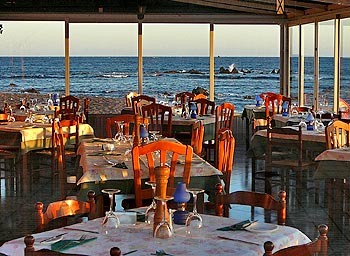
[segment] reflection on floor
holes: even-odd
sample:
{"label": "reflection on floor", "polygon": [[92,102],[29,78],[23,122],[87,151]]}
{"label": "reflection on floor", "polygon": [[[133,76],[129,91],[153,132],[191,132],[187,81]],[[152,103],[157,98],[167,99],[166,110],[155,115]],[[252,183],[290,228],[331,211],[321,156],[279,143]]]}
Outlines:
{"label": "reflection on floor", "polygon": [[[314,182],[309,182],[302,192],[298,193],[300,196],[296,195],[295,187],[291,186],[287,192],[287,225],[298,228],[312,239],[317,236],[317,225],[323,223],[329,225],[329,255],[350,255],[350,232],[349,215],[336,206],[332,206],[330,211],[327,202],[333,202],[339,197],[324,199],[324,184],[320,184],[321,190],[319,197],[320,199],[318,204],[315,203],[315,197]],[[31,192],[23,194],[19,189],[9,190],[5,189],[5,180],[1,179],[0,210],[0,245],[5,241],[20,237],[32,232],[34,228],[33,215],[34,217],[34,205],[37,201],[41,201],[45,204],[58,198],[58,195],[52,195],[51,190],[50,178],[40,176],[40,178],[35,180],[31,187]],[[234,170],[232,175],[231,184],[231,191],[251,189],[251,160],[247,158],[245,145],[236,145]],[[264,221],[263,211],[260,209],[254,209],[254,218]],[[251,209],[244,206],[238,206],[242,209],[246,209],[247,216],[241,216],[242,219],[251,217]],[[262,191],[262,182],[257,181],[256,188],[257,191]],[[231,216],[238,217],[235,213],[236,206],[231,208]],[[276,186],[273,190],[273,196],[277,195],[279,188]]]}

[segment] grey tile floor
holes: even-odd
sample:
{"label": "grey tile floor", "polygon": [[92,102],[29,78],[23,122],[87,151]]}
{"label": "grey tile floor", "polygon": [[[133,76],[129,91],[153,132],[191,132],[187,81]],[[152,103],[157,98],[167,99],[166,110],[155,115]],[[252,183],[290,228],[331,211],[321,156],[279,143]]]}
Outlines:
{"label": "grey tile floor", "polygon": [[[319,203],[315,203],[315,198],[314,181],[307,184],[309,188],[304,188],[300,197],[296,195],[295,187],[291,186],[287,191],[287,225],[295,227],[299,229],[312,239],[317,236],[317,225],[323,223],[329,225],[329,255],[350,255],[350,233],[349,212],[345,213],[340,209],[334,206],[328,207],[329,205],[325,199],[324,186],[321,182],[320,199]],[[33,182],[30,193],[22,193],[20,187],[9,189],[4,179],[0,179],[0,245],[6,241],[20,237],[33,232],[35,228],[34,221],[34,206],[37,201],[41,201],[45,204],[58,198],[58,195],[52,194],[50,179],[41,177]],[[231,191],[242,190],[251,190],[252,181],[251,174],[251,161],[246,155],[246,145],[236,145],[235,160],[231,182]],[[254,209],[254,218],[264,220],[263,210],[259,209]],[[262,182],[257,181],[256,186],[257,191],[263,190]],[[244,208],[246,206],[234,206],[231,210],[231,215],[236,217],[235,212],[236,207]],[[279,188],[275,187],[272,194],[276,196],[278,192]],[[332,198],[327,201],[332,203],[338,198]],[[250,208],[246,210],[248,216],[251,214]],[[247,216],[242,216],[242,218],[247,218]]]}

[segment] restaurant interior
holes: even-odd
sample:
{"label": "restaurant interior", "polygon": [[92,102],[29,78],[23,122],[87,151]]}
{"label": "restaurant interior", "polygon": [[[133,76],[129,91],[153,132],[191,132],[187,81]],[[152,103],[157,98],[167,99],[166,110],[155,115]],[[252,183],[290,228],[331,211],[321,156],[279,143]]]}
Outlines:
{"label": "restaurant interior", "polygon": [[[173,104],[164,104],[152,96],[142,94],[142,46],[139,52],[139,91],[125,95],[125,103],[118,115],[102,115],[89,112],[90,98],[80,99],[69,93],[69,70],[66,74],[66,95],[49,102],[24,102],[17,106],[2,105],[0,117],[0,183],[0,255],[7,255],[191,255],[228,254],[251,255],[329,255],[349,255],[349,219],[350,133],[349,103],[341,97],[350,86],[342,83],[342,77],[350,74],[340,74],[341,57],[347,57],[340,53],[345,24],[350,14],[350,1],[218,1],[210,1],[132,1],[115,4],[105,1],[92,5],[69,6],[68,2],[50,6],[46,1],[34,5],[30,2],[1,2],[0,20],[63,20],[68,28],[71,22],[139,22],[139,44],[142,44],[142,22],[163,22],[210,23],[210,32],[214,34],[214,23],[242,24],[277,23],[281,26],[280,51],[280,91],[260,93],[239,113],[235,112],[235,102],[216,103],[214,95],[214,71],[210,71],[209,92],[201,95],[186,91],[175,93]],[[304,87],[303,25],[314,24],[314,44],[319,46],[318,27],[325,20],[334,22],[334,85],[329,105],[323,109],[319,88],[319,69],[318,47],[314,48],[314,90],[311,101],[306,102]],[[290,79],[290,31],[298,28],[298,80]],[[297,87],[297,97],[290,96]],[[69,50],[64,57],[69,60]]]}

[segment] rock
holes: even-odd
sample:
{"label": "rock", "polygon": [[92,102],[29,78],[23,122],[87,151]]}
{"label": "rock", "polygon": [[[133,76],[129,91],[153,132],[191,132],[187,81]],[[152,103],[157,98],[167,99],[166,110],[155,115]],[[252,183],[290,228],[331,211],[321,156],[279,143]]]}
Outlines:
{"label": "rock", "polygon": [[22,90],[23,93],[33,93],[40,94],[40,91],[37,90],[33,88],[29,89]]}
{"label": "rock", "polygon": [[197,70],[192,69],[188,71],[188,73],[193,74],[203,74],[203,73]]}
{"label": "rock", "polygon": [[166,71],[163,73],[168,74],[174,74],[181,73],[179,71],[175,70],[169,70],[171,71]]}
{"label": "rock", "polygon": [[270,72],[273,74],[279,74],[280,72],[280,70],[278,69],[274,69]]}
{"label": "rock", "polygon": [[15,87],[17,85],[13,83],[10,83],[9,86],[11,87]]}

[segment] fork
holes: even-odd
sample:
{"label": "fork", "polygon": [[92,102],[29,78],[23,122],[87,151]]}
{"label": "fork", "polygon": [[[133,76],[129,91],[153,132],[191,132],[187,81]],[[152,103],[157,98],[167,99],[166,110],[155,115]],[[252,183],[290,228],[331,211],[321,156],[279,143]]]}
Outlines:
{"label": "fork", "polygon": [[71,240],[67,243],[62,245],[61,247],[57,248],[57,250],[61,250],[70,245],[74,243],[80,243],[86,239],[87,235],[85,234],[83,234],[80,238],[75,240]]}

